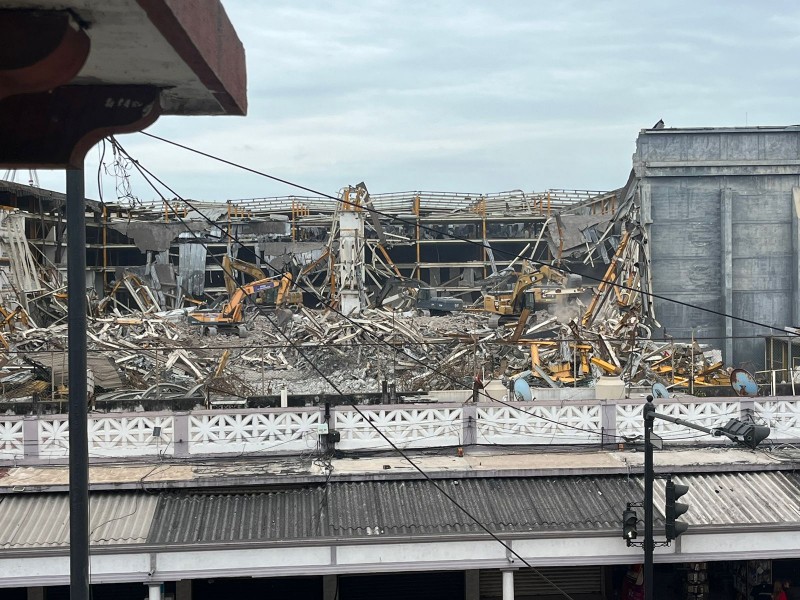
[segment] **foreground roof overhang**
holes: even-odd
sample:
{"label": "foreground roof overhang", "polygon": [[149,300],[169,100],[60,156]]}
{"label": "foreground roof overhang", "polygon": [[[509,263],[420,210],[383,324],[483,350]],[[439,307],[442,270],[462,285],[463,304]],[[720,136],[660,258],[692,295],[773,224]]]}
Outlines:
{"label": "foreground roof overhang", "polygon": [[89,0],[13,0],[0,8],[0,39],[5,40],[0,51],[0,136],[4,141],[0,164],[9,167],[75,168],[92,145],[110,133],[142,130],[162,115],[244,115],[247,109],[245,55],[241,43],[219,0],[108,0],[102,3]]}
{"label": "foreground roof overhang", "polygon": [[[245,491],[145,491],[99,492],[91,495],[92,569],[94,583],[224,577],[269,577],[324,574],[514,568],[506,550],[426,480],[384,481],[333,482]],[[641,548],[628,548],[621,538],[620,516],[627,502],[638,500],[644,495],[640,475],[585,475],[552,477],[494,477],[438,480],[438,485],[516,552],[537,566],[559,566],[627,564],[641,560]],[[800,477],[790,471],[683,474],[677,479],[691,488],[686,497],[690,510],[682,519],[691,526],[677,544],[656,549],[656,562],[692,562],[800,557]],[[63,493],[19,493],[0,497],[0,588],[28,585],[59,585],[68,580],[68,496]],[[656,537],[663,537],[664,485],[658,480],[654,500]]]}

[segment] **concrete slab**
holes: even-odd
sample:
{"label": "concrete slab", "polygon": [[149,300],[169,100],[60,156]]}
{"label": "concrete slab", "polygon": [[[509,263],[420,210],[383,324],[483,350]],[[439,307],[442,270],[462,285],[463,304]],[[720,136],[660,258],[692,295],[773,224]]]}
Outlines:
{"label": "concrete slab", "polygon": [[[311,457],[260,457],[256,460],[221,457],[206,459],[167,459],[124,465],[93,466],[90,470],[91,489],[96,490],[121,489],[139,489],[241,487],[299,484],[313,482],[323,483],[329,476],[325,466]],[[641,474],[644,454],[637,451],[589,451],[535,452],[510,449],[480,449],[462,457],[451,455],[408,454],[410,458],[429,476],[436,479],[466,478]],[[733,449],[714,448],[710,449],[688,449],[655,452],[656,472],[695,473],[782,470],[791,467],[764,452]],[[394,480],[419,479],[423,477],[408,461],[397,455],[351,458],[331,459],[333,471],[329,479],[339,481]],[[68,469],[65,465],[0,468],[0,494],[26,492],[67,491]]]}

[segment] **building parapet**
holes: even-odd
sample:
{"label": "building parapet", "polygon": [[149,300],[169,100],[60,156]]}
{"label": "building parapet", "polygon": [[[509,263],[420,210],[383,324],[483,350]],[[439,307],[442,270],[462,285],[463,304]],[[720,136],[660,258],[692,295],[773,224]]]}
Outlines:
{"label": "building parapet", "polygon": [[[511,446],[570,446],[591,445],[609,447],[639,442],[643,432],[641,412],[644,403],[635,399],[613,400],[588,400],[505,403],[450,403],[360,406],[357,411],[351,406],[171,412],[92,413],[88,420],[90,461],[101,462],[108,459],[179,458],[202,456],[293,455],[317,452],[326,447],[325,432],[338,431],[337,451],[357,452],[393,449],[386,439],[403,450],[480,445]],[[686,398],[657,400],[658,411],[707,427],[720,427],[733,417],[771,426],[770,441],[789,442],[800,439],[800,402],[794,397],[732,398]],[[7,416],[0,418],[0,461],[15,464],[58,464],[66,461],[69,453],[69,427],[67,415]],[[658,422],[655,431],[666,442],[686,444],[726,442],[706,434],[701,435],[670,422]]]}

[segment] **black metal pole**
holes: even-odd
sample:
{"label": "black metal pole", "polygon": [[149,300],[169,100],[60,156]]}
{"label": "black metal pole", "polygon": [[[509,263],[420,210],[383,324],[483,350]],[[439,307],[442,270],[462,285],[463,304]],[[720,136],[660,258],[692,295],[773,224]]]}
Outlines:
{"label": "black metal pole", "polygon": [[643,543],[644,549],[644,600],[653,600],[654,581],[653,566],[654,543],[653,526],[653,490],[654,480],[653,449],[651,441],[651,435],[653,428],[655,407],[649,398],[643,409],[645,432],[644,489],[644,510],[645,534]]}
{"label": "black metal pole", "polygon": [[68,339],[69,414],[69,488],[70,510],[70,600],[89,600],[89,538],[87,399],[87,352],[86,256],[84,170],[80,168],[67,170],[66,175],[67,204],[66,213],[67,217]]}

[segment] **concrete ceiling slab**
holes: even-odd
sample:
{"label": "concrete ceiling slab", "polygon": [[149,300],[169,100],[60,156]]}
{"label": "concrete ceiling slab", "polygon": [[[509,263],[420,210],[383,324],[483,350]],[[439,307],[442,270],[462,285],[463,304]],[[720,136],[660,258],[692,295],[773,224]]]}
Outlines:
{"label": "concrete ceiling slab", "polygon": [[57,0],[12,0],[0,3],[1,9],[68,10],[90,38],[91,47],[87,60],[69,85],[147,85],[161,88],[161,114],[190,115],[245,115],[247,110],[245,54],[243,46],[219,0]]}

